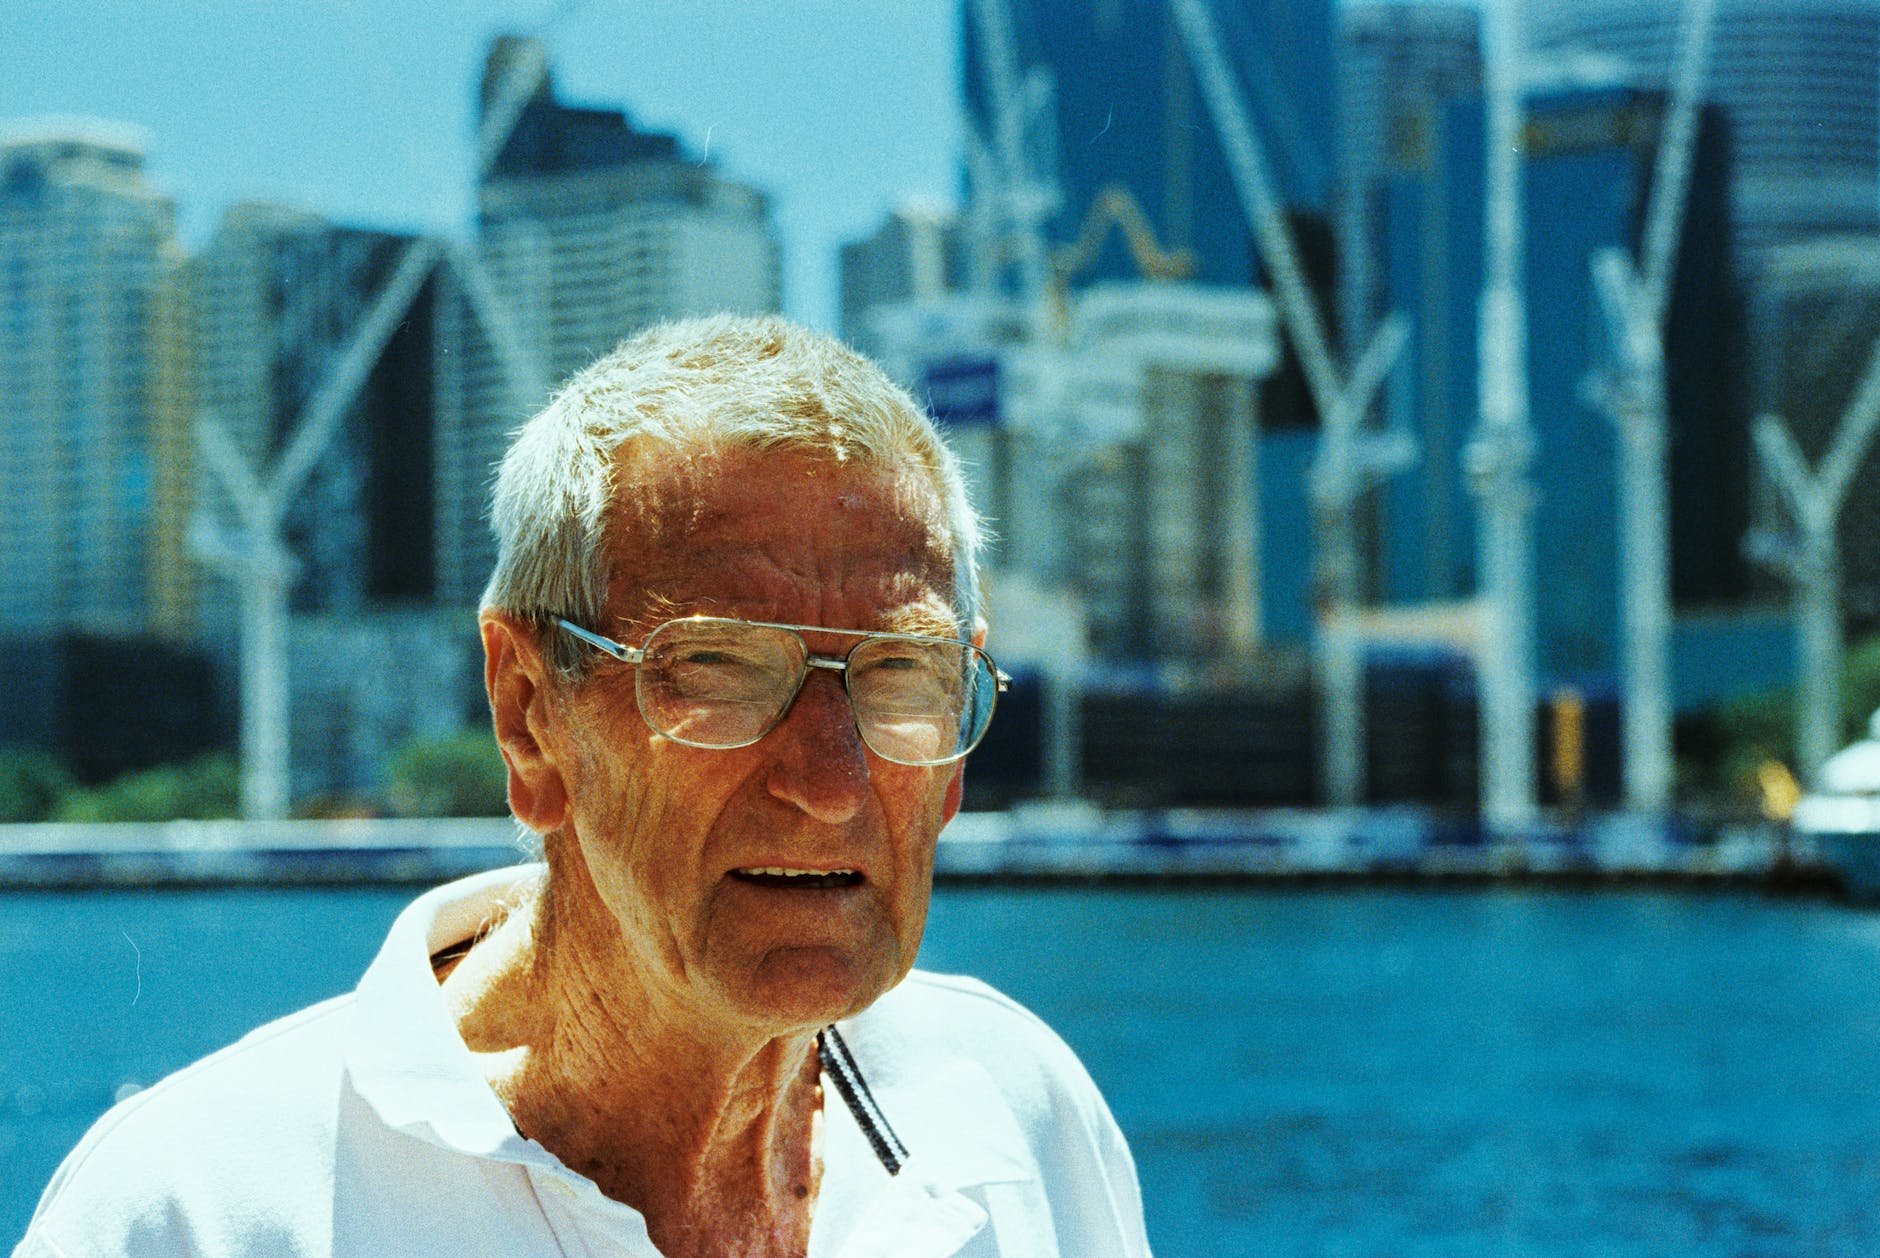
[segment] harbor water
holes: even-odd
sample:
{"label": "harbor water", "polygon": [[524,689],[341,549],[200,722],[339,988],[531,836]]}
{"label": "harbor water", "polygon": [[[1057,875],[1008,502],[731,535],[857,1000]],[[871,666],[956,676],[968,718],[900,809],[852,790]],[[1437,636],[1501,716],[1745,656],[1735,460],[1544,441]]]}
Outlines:
{"label": "harbor water", "polygon": [[[1830,903],[1730,893],[1356,887],[1310,890],[1190,887],[942,886],[921,963],[982,976],[1032,1006],[1072,1041],[1106,1092],[1137,1153],[1155,1251],[1166,1258],[1252,1254],[1857,1254],[1880,1247],[1880,915]],[[228,889],[0,894],[0,1250],[16,1239],[57,1159],[122,1089],[149,1082],[270,1017],[350,987],[410,889]]]}

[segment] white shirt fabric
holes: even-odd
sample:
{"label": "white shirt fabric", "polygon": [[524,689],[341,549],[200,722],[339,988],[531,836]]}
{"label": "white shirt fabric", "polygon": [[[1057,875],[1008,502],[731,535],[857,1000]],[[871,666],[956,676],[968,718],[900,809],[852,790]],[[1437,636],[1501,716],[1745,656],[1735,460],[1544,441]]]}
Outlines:
{"label": "white shirt fabric", "polygon": [[[46,1190],[14,1258],[78,1258],[82,1255],[504,1255],[656,1255],[642,1216],[517,1132],[457,1033],[430,965],[431,953],[471,935],[540,870],[525,866],[476,876],[427,893],[402,913],[356,991],[268,1025],[112,1108],[69,1155]],[[838,1027],[882,1113],[911,1156],[891,1177],[833,1087],[825,1086],[823,1177],[809,1245],[812,1258],[1071,1255],[1080,1258],[1148,1255],[1134,1162],[1106,1105],[1074,1054],[1039,1020],[983,983],[917,972],[862,1014]]]}

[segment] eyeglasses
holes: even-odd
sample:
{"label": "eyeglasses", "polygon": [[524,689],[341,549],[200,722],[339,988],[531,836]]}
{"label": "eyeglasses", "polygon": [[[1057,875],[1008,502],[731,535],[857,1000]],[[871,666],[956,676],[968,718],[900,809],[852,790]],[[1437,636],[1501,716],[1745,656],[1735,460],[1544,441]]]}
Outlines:
{"label": "eyeglasses", "polygon": [[[884,760],[908,766],[940,766],[963,758],[981,741],[989,725],[997,693],[1005,692],[1010,680],[986,653],[969,643],[923,635],[874,632],[707,617],[690,617],[663,622],[635,649],[558,618],[555,625],[578,640],[636,669],[636,698],[643,717],[654,731],[676,742],[698,748],[729,749],[753,744],[775,728],[789,711],[813,668],[841,672],[857,732],[866,746]],[[841,657],[811,654],[802,633],[857,637],[861,639]]]}

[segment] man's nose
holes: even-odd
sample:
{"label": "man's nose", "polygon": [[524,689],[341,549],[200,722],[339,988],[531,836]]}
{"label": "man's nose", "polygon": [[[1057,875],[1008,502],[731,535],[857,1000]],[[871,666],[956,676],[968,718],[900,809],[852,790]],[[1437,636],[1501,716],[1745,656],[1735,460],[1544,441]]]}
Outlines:
{"label": "man's nose", "polygon": [[806,681],[790,710],[764,742],[775,745],[767,783],[770,793],[824,823],[839,824],[852,818],[861,808],[869,785],[867,757],[840,677],[816,671]]}

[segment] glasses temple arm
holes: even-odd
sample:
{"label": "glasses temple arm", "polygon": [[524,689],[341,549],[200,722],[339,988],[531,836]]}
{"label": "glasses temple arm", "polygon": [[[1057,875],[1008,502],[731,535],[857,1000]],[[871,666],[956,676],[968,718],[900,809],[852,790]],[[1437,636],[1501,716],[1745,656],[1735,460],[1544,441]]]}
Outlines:
{"label": "glasses temple arm", "polygon": [[638,665],[644,656],[640,649],[628,647],[605,637],[591,632],[565,619],[557,618],[555,624],[573,637],[613,658],[632,665]]}

